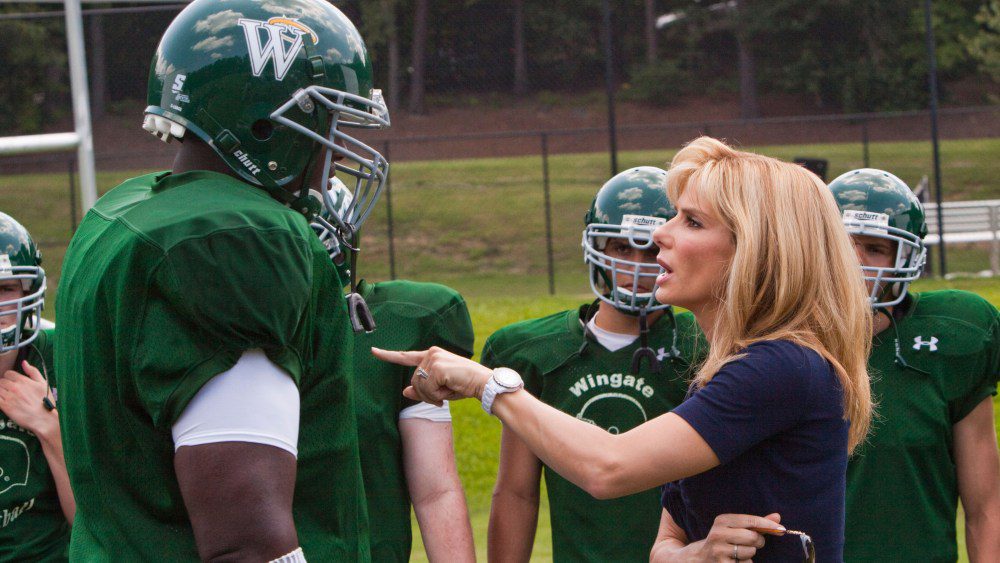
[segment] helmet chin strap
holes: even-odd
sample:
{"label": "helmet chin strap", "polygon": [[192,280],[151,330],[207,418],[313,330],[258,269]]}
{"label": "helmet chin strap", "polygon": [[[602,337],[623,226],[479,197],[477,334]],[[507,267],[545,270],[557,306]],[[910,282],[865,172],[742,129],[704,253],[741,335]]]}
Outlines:
{"label": "helmet chin strap", "polygon": [[[375,330],[376,324],[364,298],[357,291],[357,255],[359,251],[359,233],[353,230],[349,233],[341,233],[342,229],[337,229],[319,214],[323,205],[314,197],[310,195],[309,182],[316,159],[312,159],[304,171],[297,197],[290,192],[278,189],[284,193],[284,197],[278,197],[283,202],[304,215],[309,222],[317,222],[332,233],[339,233],[339,237],[350,250],[350,292],[346,297],[351,325],[355,333],[365,332],[370,333]],[[344,240],[349,236],[350,242]],[[329,158],[329,150],[325,157]]]}
{"label": "helmet chin strap", "polygon": [[881,307],[874,309],[875,315],[882,314],[887,317],[893,330],[894,362],[903,369],[908,369],[921,374],[929,376],[931,373],[911,365],[907,362],[902,354],[902,349],[900,343],[899,332],[897,324],[893,314],[887,308]]}
{"label": "helmet chin strap", "polygon": [[359,244],[359,234],[354,232],[350,246],[352,249],[350,253],[350,292],[347,296],[347,301],[352,327],[355,333],[365,332],[370,333],[375,330],[376,324],[364,298],[357,291],[357,259]]}
{"label": "helmet chin strap", "polygon": [[647,319],[647,307],[640,308],[639,316],[640,334],[639,332],[640,345],[633,355],[631,367],[632,374],[639,373],[643,359],[648,360],[650,369],[653,374],[660,374],[660,362],[655,351],[649,347],[648,340],[649,329]]}

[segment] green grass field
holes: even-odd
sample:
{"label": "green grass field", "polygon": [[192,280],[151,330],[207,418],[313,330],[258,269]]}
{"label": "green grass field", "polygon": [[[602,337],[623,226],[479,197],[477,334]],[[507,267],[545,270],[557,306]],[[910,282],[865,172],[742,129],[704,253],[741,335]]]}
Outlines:
{"label": "green grass field", "polygon": [[[448,283],[470,296],[543,294],[547,293],[545,220],[540,156],[503,158],[408,162],[393,165],[391,178],[397,277]],[[573,294],[586,291],[580,241],[583,215],[609,171],[606,153],[553,155],[550,162],[553,261],[557,294]],[[57,286],[59,266],[71,231],[67,177],[61,164],[56,174],[0,175],[0,209],[11,213],[41,241],[52,290]],[[1000,198],[1000,188],[993,179],[1000,176],[1000,138],[942,142],[943,179],[946,200]],[[871,164],[891,170],[913,186],[932,169],[929,142],[902,142],[871,144]],[[373,280],[390,277],[385,196],[364,228],[362,273]],[[830,160],[830,177],[862,165],[860,144],[840,144],[757,147],[758,152],[788,159],[798,156],[824,157]],[[979,271],[989,266],[983,249],[949,246],[950,271]],[[622,168],[645,164],[665,166],[674,151],[621,152],[618,159]],[[97,181],[102,192],[143,171],[100,172]]]}
{"label": "green grass field", "polygon": [[[580,245],[582,218],[596,190],[607,177],[607,154],[569,154],[550,157],[552,223],[556,296],[548,296],[541,160],[537,157],[411,162],[393,164],[392,191],[397,277],[445,283],[461,291],[468,300],[477,336],[475,349],[480,350],[487,335],[506,324],[572,307],[589,298]],[[41,243],[50,280],[47,316],[52,319],[60,265],[71,231],[67,180],[64,173],[0,176],[0,209],[24,223]],[[485,559],[489,504],[496,471],[500,425],[470,400],[454,404],[456,446],[459,468],[469,504],[479,557]],[[1000,176],[1000,138],[942,142],[943,175],[946,200],[999,198],[1000,190],[994,179]],[[925,142],[872,144],[871,165],[891,170],[913,186],[931,170],[930,144]],[[389,278],[385,197],[365,227],[360,273],[373,281]],[[756,148],[759,152],[787,159],[799,156],[823,157],[830,160],[830,178],[862,164],[859,144],[833,144]],[[952,287],[974,291],[1000,306],[1000,280],[964,279],[949,281],[922,281],[914,286],[917,290]],[[989,267],[982,247],[948,247],[950,271],[978,271]],[[618,156],[622,168],[645,164],[665,166],[674,151],[623,152]],[[551,559],[551,539],[544,493],[534,554],[538,560]],[[141,171],[101,172],[97,181],[102,192]],[[422,560],[423,552],[416,529],[414,560]]]}

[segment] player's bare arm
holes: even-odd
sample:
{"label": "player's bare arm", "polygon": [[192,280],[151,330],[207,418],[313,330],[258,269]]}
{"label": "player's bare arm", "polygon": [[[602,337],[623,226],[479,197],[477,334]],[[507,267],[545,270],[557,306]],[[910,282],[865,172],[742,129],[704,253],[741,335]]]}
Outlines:
{"label": "player's bare arm", "polygon": [[200,559],[207,561],[268,561],[292,552],[299,544],[292,515],[292,504],[296,470],[296,458],[289,452],[269,445],[241,442],[221,442],[178,448],[174,458],[174,466],[181,492],[192,525]]}
{"label": "player's bare arm", "polygon": [[959,492],[965,515],[965,536],[970,562],[1000,561],[1000,457],[997,446],[997,437],[994,421],[992,397],[987,397],[964,418],[953,426],[955,458]]}
{"label": "player's bare arm", "polygon": [[399,424],[403,450],[403,462],[407,485],[427,556],[430,561],[475,562],[475,550],[465,497],[455,462],[451,423],[412,418],[401,420]]}
{"label": "player's bare arm", "polygon": [[503,429],[502,434],[497,480],[493,494],[490,514],[488,540],[488,557],[489,561],[508,562],[528,561],[531,555],[537,523],[540,494],[541,462],[513,432]]}

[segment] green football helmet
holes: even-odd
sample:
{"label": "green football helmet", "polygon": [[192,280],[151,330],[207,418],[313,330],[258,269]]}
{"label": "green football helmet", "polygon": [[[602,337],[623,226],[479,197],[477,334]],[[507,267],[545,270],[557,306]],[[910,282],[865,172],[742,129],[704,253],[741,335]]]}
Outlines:
{"label": "green football helmet", "polygon": [[[656,301],[653,288],[655,280],[662,270],[657,264],[630,261],[605,254],[608,241],[613,238],[624,239],[634,248],[647,249],[653,246],[652,231],[675,216],[677,212],[666,196],[666,171],[656,167],[642,166],[621,172],[606,182],[597,193],[590,209],[585,216],[586,227],[583,232],[584,261],[588,265],[591,288],[597,297],[623,312],[634,314],[668,308],[669,304],[661,304]],[[620,273],[631,275],[631,282],[624,288],[616,281]]]}
{"label": "green football helmet", "polygon": [[41,266],[41,254],[26,229],[14,219],[4,213],[0,213],[0,282],[15,281],[20,284],[23,294],[20,298],[0,301],[0,353],[22,348],[36,339],[41,322],[41,311],[43,307],[46,284],[45,274]]}
{"label": "green football helmet", "polygon": [[829,186],[841,212],[846,230],[850,235],[866,235],[890,240],[896,244],[896,254],[893,266],[888,268],[861,266],[866,281],[872,282],[871,301],[873,308],[888,307],[898,304],[904,299],[910,283],[919,278],[926,259],[926,248],[922,240],[927,234],[925,215],[921,204],[909,187],[899,178],[890,173],[875,169],[858,169],[843,174],[831,182]]}
{"label": "green football helmet", "polygon": [[[333,169],[354,179],[352,205],[346,214],[327,228],[336,228],[343,239],[348,240],[369,215],[388,175],[388,162],[379,152],[347,133],[349,128],[387,128],[391,121],[379,90],[373,89],[371,61],[358,30],[340,10],[324,0],[284,0],[280,3],[261,0],[196,0],[177,15],[164,34],[152,59],[144,128],[166,141],[193,135],[208,144],[236,175],[314,220],[321,207],[306,185],[316,166],[322,166],[322,178],[331,178]],[[323,159],[316,159],[318,147],[325,147]],[[324,197],[326,191],[314,186],[314,191]]]}

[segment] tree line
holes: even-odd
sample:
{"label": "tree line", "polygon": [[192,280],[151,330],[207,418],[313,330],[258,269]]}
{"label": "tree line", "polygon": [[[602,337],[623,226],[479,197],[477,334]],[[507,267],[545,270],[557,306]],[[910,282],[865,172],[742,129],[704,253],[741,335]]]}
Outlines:
{"label": "tree line", "polygon": [[[738,91],[743,117],[759,116],[758,97],[775,92],[804,96],[820,111],[886,111],[925,107],[927,63],[923,35],[923,2],[905,0],[611,0],[616,85],[624,98],[652,104],[670,104],[686,96]],[[547,96],[598,91],[603,88],[604,49],[601,40],[602,0],[343,0],[334,2],[358,24],[374,60],[378,81],[393,109],[418,113],[461,94],[491,94],[503,99],[526,95]],[[0,125],[22,132],[37,131],[67,108],[68,82],[62,17],[0,19],[0,54],[5,71],[0,104],[11,111],[0,113]],[[148,12],[85,16],[90,81],[95,115],[144,95],[149,61],[159,37],[176,12]],[[995,86],[1000,77],[1000,2],[996,0],[937,0],[932,4],[939,72],[946,98],[949,85],[972,80]],[[62,8],[51,4],[6,4],[0,14],[38,12]],[[127,2],[107,5],[127,8]]]}

